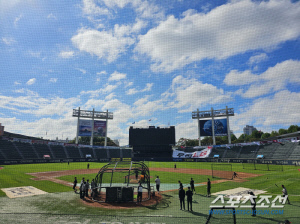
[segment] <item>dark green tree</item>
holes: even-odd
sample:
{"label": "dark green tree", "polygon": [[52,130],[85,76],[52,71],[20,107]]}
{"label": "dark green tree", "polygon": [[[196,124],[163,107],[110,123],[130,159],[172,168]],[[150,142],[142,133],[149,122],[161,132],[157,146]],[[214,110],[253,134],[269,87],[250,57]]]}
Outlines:
{"label": "dark green tree", "polygon": [[203,137],[205,138],[201,140],[201,145],[205,145],[203,146],[208,145],[212,145],[213,143],[212,137],[208,136],[205,136],[207,137]]}
{"label": "dark green tree", "polygon": [[[105,142],[105,137],[94,137],[93,140],[93,145],[98,146],[104,146]],[[78,142],[79,144],[86,145],[90,145],[90,141],[91,137],[89,137],[81,136],[80,138],[79,136]],[[107,146],[117,146],[108,136],[107,138]],[[72,139],[74,140],[69,141],[69,143],[74,144],[75,144],[76,140],[76,138]]]}
{"label": "dark green tree", "polygon": [[261,139],[266,139],[270,137],[272,135],[269,133],[264,133],[263,135],[262,133]]}
{"label": "dark green tree", "polygon": [[278,134],[279,132],[279,135],[287,134],[288,132],[288,130],[284,129],[279,129]]}
{"label": "dark green tree", "polygon": [[231,142],[233,142],[237,140],[237,138],[233,133],[231,136]]}
{"label": "dark green tree", "polygon": [[295,132],[300,131],[300,127],[299,127],[296,125],[292,125],[288,128],[287,132],[288,130],[288,133],[292,133]]}
{"label": "dark green tree", "polygon": [[253,139],[261,139],[261,137],[263,133],[263,132],[255,130],[255,131],[252,132],[251,137]]}
{"label": "dark green tree", "polygon": [[199,143],[198,139],[194,139],[180,138],[176,144],[176,146],[188,146],[186,147],[190,146],[188,147],[198,146],[199,144]]}
{"label": "dark green tree", "polygon": [[270,137],[274,137],[279,135],[280,134],[276,131],[272,131]]}
{"label": "dark green tree", "polygon": [[239,136],[238,141],[240,143],[244,142],[248,142],[250,140],[250,136],[248,135],[243,134]]}

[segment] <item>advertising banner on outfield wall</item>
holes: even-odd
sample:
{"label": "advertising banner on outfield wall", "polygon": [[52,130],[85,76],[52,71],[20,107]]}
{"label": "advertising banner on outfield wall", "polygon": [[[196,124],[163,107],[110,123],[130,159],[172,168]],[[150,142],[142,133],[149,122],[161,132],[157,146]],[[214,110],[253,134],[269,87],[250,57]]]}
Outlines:
{"label": "advertising banner on outfield wall", "polygon": [[178,150],[174,150],[173,153],[173,158],[207,158],[210,154],[212,150],[212,147],[207,147],[209,148],[205,148],[204,150],[192,152],[186,152]]}
{"label": "advertising banner on outfield wall", "polygon": [[[214,128],[215,136],[227,136],[227,119],[215,119],[214,122]],[[212,120],[200,120],[200,136],[212,136]]]}
{"label": "advertising banner on outfield wall", "polygon": [[[86,120],[80,119],[79,122],[79,136],[82,136],[91,137],[92,133],[92,127],[93,121],[91,120]],[[94,137],[105,137],[106,130],[107,128],[106,121],[104,121],[94,120]]]}
{"label": "advertising banner on outfield wall", "polygon": [[199,151],[194,152],[192,158],[207,158],[210,154],[212,150],[212,147],[207,147],[206,149]]}

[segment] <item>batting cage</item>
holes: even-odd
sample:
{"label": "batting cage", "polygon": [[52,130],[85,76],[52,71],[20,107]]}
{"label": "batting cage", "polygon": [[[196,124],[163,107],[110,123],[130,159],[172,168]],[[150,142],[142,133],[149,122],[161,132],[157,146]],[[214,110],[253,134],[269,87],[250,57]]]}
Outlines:
{"label": "batting cage", "polygon": [[102,167],[95,178],[96,187],[93,192],[94,192],[93,199],[100,202],[133,202],[135,199],[135,192],[140,182],[143,189],[142,201],[149,200],[151,195],[150,176],[149,168],[143,162],[131,161],[125,162],[119,161],[117,162],[111,162]]}

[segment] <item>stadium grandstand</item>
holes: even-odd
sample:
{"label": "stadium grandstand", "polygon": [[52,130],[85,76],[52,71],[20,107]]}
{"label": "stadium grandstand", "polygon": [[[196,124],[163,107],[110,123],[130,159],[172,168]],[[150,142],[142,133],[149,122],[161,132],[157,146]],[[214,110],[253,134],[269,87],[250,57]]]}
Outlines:
{"label": "stadium grandstand", "polygon": [[106,146],[108,147],[98,146],[92,147],[88,145],[81,145],[64,143],[53,141],[17,134],[6,132],[4,132],[4,135],[0,137],[0,164],[29,163],[42,162],[47,159],[48,160],[54,160],[50,162],[77,161],[108,161],[112,158],[118,158],[122,159],[124,156],[127,160],[132,158],[132,149],[128,148],[114,147]]}
{"label": "stadium grandstand", "polygon": [[175,149],[181,152],[181,157],[175,157],[170,155],[169,151],[163,150],[171,145],[136,145],[134,150],[128,147],[126,148],[111,146],[106,147],[64,143],[12,133],[4,132],[4,134],[0,139],[0,163],[4,164],[23,163],[30,163],[41,162],[46,159],[54,160],[50,162],[79,161],[108,161],[113,160],[120,161],[124,158],[132,160],[137,160],[142,158],[154,161],[162,161],[162,158],[168,161],[183,161],[188,158],[203,162],[218,158],[219,161],[225,160],[235,162],[245,161],[249,160],[251,162],[254,160],[260,161],[265,160],[275,161],[287,164],[282,160],[291,161],[287,163],[293,165],[293,161],[300,160],[300,132],[292,133],[278,137],[277,139],[265,140],[259,142],[218,145],[211,147],[210,153],[203,159],[198,159],[193,157],[193,153],[202,149],[194,147],[183,147]]}

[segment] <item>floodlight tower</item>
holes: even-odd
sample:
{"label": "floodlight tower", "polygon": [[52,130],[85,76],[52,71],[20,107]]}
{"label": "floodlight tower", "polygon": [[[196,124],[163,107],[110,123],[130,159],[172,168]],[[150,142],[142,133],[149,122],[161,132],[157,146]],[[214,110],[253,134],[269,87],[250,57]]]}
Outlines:
{"label": "floodlight tower", "polygon": [[77,117],[77,129],[76,140],[76,144],[78,144],[78,142],[80,118],[91,118],[91,138],[90,145],[93,146],[94,130],[94,120],[98,120],[105,119],[106,121],[105,141],[104,147],[105,146],[107,146],[107,137],[108,123],[108,119],[113,119],[113,113],[108,111],[104,112],[95,111],[95,109],[92,110],[94,111],[80,110],[80,106],[78,109],[73,109],[73,117]]}
{"label": "floodlight tower", "polygon": [[204,119],[211,118],[212,122],[212,129],[213,145],[216,145],[214,125],[214,118],[219,117],[226,117],[227,119],[227,127],[228,143],[231,144],[231,136],[229,124],[229,116],[234,116],[234,109],[232,108],[228,108],[226,105],[226,109],[223,109],[215,110],[212,108],[208,111],[199,111],[199,109],[196,110],[198,111],[193,111],[192,114],[192,119],[197,119],[198,123],[198,132],[199,146],[201,146],[200,126],[200,119]]}

